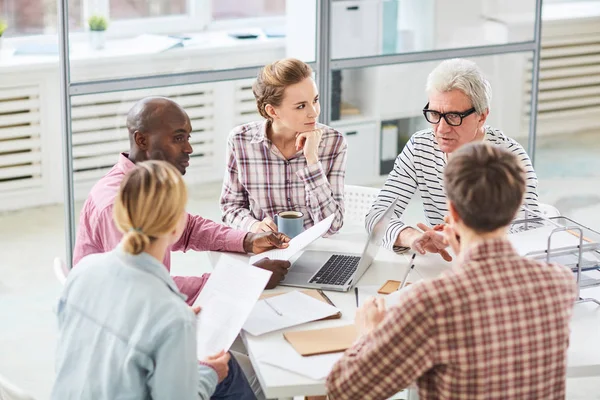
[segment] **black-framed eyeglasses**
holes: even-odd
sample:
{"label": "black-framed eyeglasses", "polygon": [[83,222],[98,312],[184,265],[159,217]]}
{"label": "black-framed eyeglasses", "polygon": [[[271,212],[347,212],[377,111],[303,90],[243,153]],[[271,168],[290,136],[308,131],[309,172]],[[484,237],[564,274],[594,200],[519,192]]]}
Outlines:
{"label": "black-framed eyeglasses", "polygon": [[427,103],[423,110],[423,114],[425,118],[429,123],[434,124],[438,124],[443,117],[448,125],[455,126],[460,126],[464,118],[474,113],[475,113],[476,109],[474,107],[464,112],[452,112],[442,113],[438,111],[428,109],[430,103]]}

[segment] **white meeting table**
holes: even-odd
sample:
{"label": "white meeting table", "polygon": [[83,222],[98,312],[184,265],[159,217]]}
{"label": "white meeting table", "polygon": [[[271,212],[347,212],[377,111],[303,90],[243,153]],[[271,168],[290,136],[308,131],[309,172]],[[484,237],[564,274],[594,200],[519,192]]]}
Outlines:
{"label": "white meeting table", "polygon": [[[324,380],[317,381],[258,361],[264,356],[284,346],[291,346],[284,338],[283,330],[254,337],[242,331],[241,335],[256,373],[266,397],[284,399],[300,396],[324,395],[326,391]],[[579,377],[600,376],[600,347],[597,342],[600,337],[600,307],[592,303],[576,304],[573,321],[569,352],[567,377]],[[374,262],[359,281],[358,286],[361,303],[368,294],[375,294],[376,289],[389,279],[402,280],[409,262],[409,257],[405,254],[396,254],[388,250],[381,248],[376,257]],[[341,232],[329,238],[321,238],[310,245],[307,249],[360,254],[368,236],[362,226],[345,226]],[[342,319],[317,321],[286,329],[284,331],[317,329],[352,324],[357,309],[354,290],[345,293],[326,291],[327,295],[342,313]],[[418,256],[415,261],[415,268],[410,274],[408,281],[413,282],[420,279],[432,279],[451,267],[449,263],[443,261],[439,255],[428,254],[424,256]],[[223,253],[210,252],[209,257],[213,268]],[[248,262],[248,256],[239,254],[225,253],[240,260]],[[298,289],[279,285],[273,292],[280,292]]]}

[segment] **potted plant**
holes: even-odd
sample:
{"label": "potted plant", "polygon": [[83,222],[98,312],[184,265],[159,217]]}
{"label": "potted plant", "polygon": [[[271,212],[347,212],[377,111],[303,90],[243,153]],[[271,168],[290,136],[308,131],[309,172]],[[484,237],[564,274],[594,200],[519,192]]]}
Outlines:
{"label": "potted plant", "polygon": [[3,39],[2,38],[3,34],[7,28],[8,26],[6,22],[2,20],[0,20],[0,51],[2,48],[2,43]]}
{"label": "potted plant", "polygon": [[93,15],[88,19],[88,23],[90,31],[90,43],[93,49],[98,50],[105,48],[105,32],[107,28],[108,23],[105,17],[98,15]]}

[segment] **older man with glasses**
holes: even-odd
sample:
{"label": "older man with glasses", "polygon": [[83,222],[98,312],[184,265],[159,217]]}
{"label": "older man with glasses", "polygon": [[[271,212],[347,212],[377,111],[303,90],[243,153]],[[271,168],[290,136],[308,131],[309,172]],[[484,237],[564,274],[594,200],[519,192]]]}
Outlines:
{"label": "older man with glasses", "polygon": [[[513,152],[526,172],[526,191],[524,205],[534,211],[538,211],[537,177],[527,154],[521,145],[498,130],[484,124],[490,111],[491,86],[478,66],[473,62],[462,59],[451,59],[443,62],[430,73],[426,87],[429,101],[423,110],[424,117],[431,124],[431,128],[415,133],[397,158],[393,169],[366,218],[366,228],[370,232],[380,216],[394,198],[398,198],[395,213],[384,238],[384,247],[399,252],[411,249],[419,254],[438,253],[448,262],[452,259],[446,250],[447,244],[443,236],[436,232],[436,228],[444,224],[444,218],[448,213],[445,191],[443,185],[443,173],[449,157],[459,148],[467,143],[484,141]],[[400,219],[413,194],[418,191],[423,202],[425,216],[429,226],[421,223],[417,224],[418,229],[404,224]]]}

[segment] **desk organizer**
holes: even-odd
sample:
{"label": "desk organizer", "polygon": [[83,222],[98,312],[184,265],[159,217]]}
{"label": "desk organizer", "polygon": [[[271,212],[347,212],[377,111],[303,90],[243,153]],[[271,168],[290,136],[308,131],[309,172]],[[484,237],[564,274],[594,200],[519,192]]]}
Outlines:
{"label": "desk organizer", "polygon": [[[543,226],[550,226],[554,228],[548,236],[546,249],[527,253],[526,257],[534,259],[557,263],[571,268],[575,275],[578,286],[578,302],[593,302],[600,305],[600,301],[593,298],[581,298],[581,289],[600,286],[600,233],[568,218],[561,216],[547,217],[541,214],[523,207],[525,213],[524,218],[513,221],[510,231],[514,232],[539,228]],[[558,232],[568,232],[579,239],[579,244],[561,247],[552,247],[553,239]]]}

